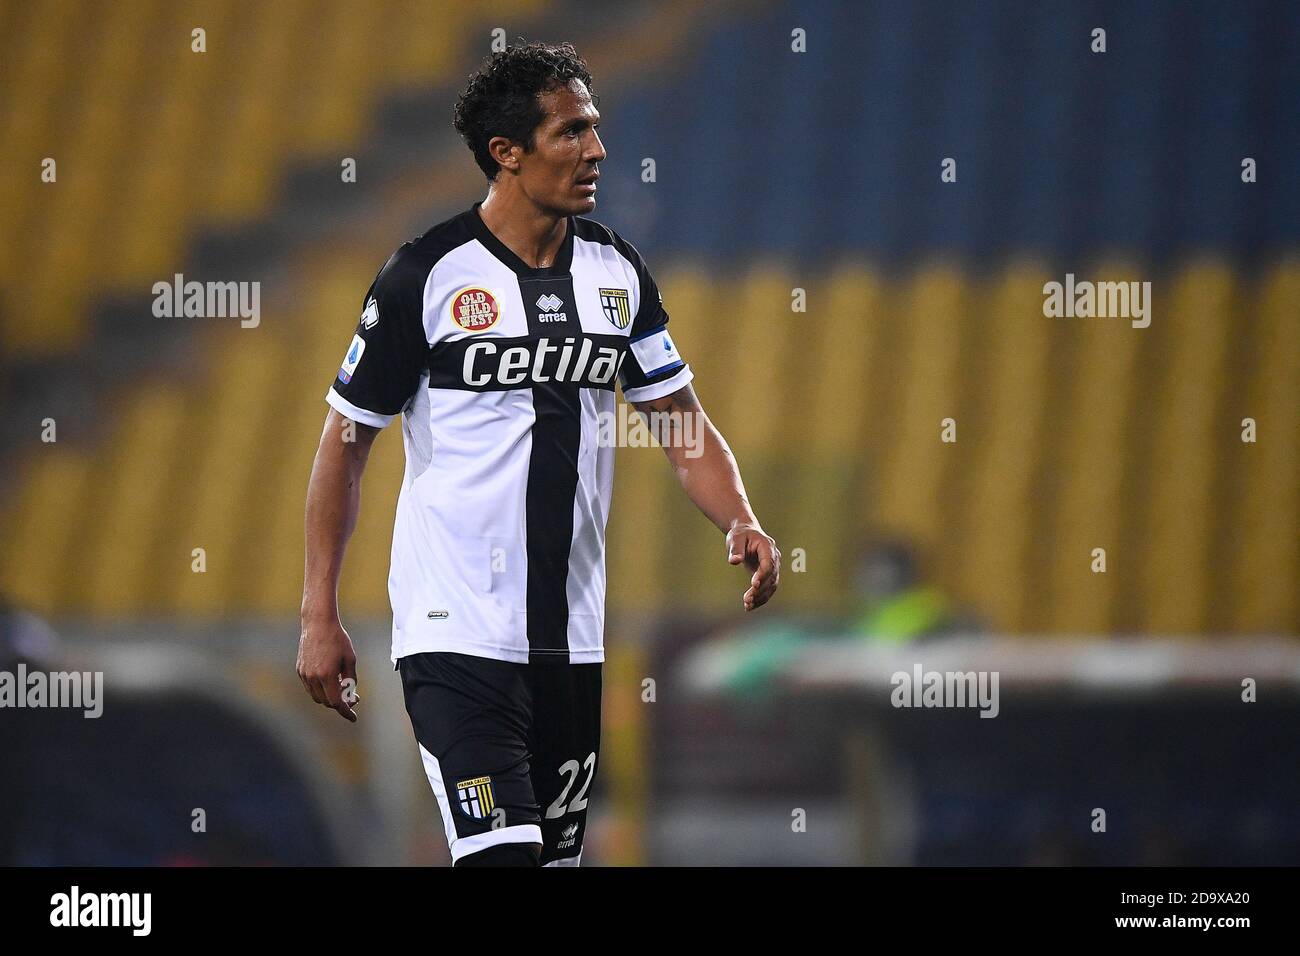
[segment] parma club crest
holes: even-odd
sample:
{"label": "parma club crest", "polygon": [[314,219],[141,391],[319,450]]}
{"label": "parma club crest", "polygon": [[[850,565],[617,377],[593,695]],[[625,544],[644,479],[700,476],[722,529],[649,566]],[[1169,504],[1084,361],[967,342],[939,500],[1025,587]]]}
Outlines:
{"label": "parma club crest", "polygon": [[456,786],[458,798],[462,809],[467,815],[475,819],[484,819],[490,814],[495,805],[490,776],[482,776],[458,782]]}
{"label": "parma club crest", "polygon": [[620,329],[626,329],[631,319],[628,290],[601,288],[599,292],[603,311],[610,322]]}

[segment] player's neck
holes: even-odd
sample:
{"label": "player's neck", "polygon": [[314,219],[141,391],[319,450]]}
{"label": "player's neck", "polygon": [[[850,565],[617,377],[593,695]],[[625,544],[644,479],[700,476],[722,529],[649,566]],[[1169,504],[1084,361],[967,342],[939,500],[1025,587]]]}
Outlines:
{"label": "player's neck", "polygon": [[506,191],[493,188],[479,207],[479,213],[484,223],[495,236],[530,268],[546,268],[553,264],[566,238],[567,217],[555,215],[539,208],[529,198],[516,190]]}

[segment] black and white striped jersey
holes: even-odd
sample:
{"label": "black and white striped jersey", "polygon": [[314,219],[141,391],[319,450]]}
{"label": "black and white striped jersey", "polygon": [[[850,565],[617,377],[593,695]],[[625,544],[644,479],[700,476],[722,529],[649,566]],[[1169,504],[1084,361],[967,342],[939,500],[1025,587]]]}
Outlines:
{"label": "black and white striped jersey", "polygon": [[421,651],[450,651],[515,662],[600,662],[603,658],[606,523],[612,494],[614,450],[597,432],[616,412],[615,381],[629,403],[655,399],[684,387],[693,378],[667,331],[668,318],[657,285],[636,249],[607,227],[589,219],[569,216],[566,237],[552,267],[530,268],[488,230],[475,205],[402,246],[381,269],[364,300],[360,322],[326,400],[342,415],[381,428],[401,413],[407,465],[396,511],[389,581],[394,613],[392,660]]}

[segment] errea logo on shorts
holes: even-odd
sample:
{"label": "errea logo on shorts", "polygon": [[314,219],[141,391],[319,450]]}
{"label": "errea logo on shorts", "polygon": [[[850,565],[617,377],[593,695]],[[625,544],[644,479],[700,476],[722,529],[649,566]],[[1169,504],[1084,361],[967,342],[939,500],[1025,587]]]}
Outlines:
{"label": "errea logo on shorts", "polygon": [[568,849],[575,845],[578,828],[577,822],[570,824],[561,831],[561,839],[557,844],[557,849]]}

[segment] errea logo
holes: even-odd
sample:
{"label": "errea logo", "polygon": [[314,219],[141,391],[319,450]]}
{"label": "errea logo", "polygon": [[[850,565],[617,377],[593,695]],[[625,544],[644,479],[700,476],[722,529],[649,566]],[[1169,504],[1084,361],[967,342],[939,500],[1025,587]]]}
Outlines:
{"label": "errea logo", "polygon": [[537,316],[540,323],[550,323],[567,322],[567,313],[557,311],[564,306],[563,300],[551,292],[538,298],[535,304],[543,312]]}
{"label": "errea logo", "polygon": [[578,828],[577,822],[570,824],[561,831],[561,839],[557,845],[557,849],[566,849],[575,845]]}
{"label": "errea logo", "polygon": [[377,325],[379,321],[379,315],[377,302],[372,296],[367,302],[361,317],[361,323],[363,328],[367,330],[371,329]]}

